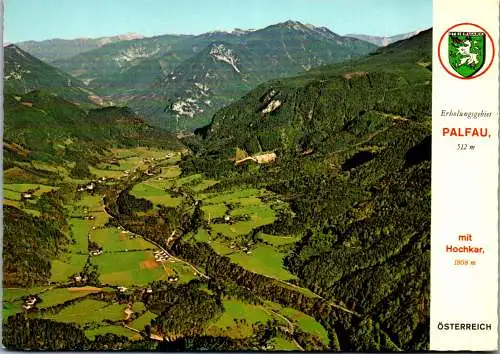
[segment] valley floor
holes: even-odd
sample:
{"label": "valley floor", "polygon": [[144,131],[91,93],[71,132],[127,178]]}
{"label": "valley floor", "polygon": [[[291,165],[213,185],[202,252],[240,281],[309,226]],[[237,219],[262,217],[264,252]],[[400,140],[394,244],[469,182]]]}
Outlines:
{"label": "valley floor", "polygon": [[[316,298],[320,296],[296,284],[296,277],[287,270],[282,260],[300,239],[300,235],[270,235],[258,230],[263,226],[271,224],[277,219],[277,210],[289,209],[288,205],[269,191],[242,187],[218,191],[212,190],[219,182],[200,175],[181,176],[182,171],[177,164],[181,154],[170,151],[139,149],[113,150],[115,164],[104,163],[90,169],[97,181],[65,179],[77,191],[73,202],[66,204],[68,229],[65,233],[70,240],[69,245],[59,257],[51,261],[51,277],[47,284],[29,288],[3,288],[3,319],[23,311],[33,318],[49,319],[60,322],[76,324],[90,340],[108,333],[126,337],[131,341],[140,340],[146,335],[155,341],[172,340],[182,337],[183,333],[161,329],[151,324],[162,312],[143,302],[144,296],[157,290],[155,284],[165,284],[174,288],[197,280],[208,293],[213,293],[205,284],[210,278],[202,268],[173,254],[170,248],[175,244],[206,243],[220,256],[228,257],[230,261],[253,273],[259,274],[307,297]],[[307,334],[326,348],[330,341],[328,333],[314,318],[298,310],[264,299],[249,301],[237,296],[222,295],[222,312],[204,323],[198,331],[202,335],[228,337],[238,340],[252,337],[263,326],[272,322],[276,328],[283,329],[266,339],[261,349],[288,350],[305,350],[294,337],[294,331]],[[199,206],[201,225],[193,232],[181,232],[180,227],[168,235],[156,239],[137,233],[112,216],[104,202],[111,190],[114,197],[126,191],[133,197],[152,202],[153,208],[136,214],[141,218],[155,217],[165,208],[192,213]],[[33,206],[42,194],[58,188],[57,186],[7,183],[4,187],[4,204],[12,205],[36,216],[41,214]],[[21,195],[31,190],[33,195],[29,200],[22,200]],[[38,299],[34,305],[28,305],[30,296]]]}

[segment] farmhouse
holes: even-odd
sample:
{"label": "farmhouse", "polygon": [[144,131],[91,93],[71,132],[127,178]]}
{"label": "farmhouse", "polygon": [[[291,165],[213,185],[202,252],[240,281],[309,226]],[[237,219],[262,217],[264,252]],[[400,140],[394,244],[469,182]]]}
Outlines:
{"label": "farmhouse", "polygon": [[34,306],[37,301],[36,297],[31,295],[27,297],[24,302],[23,307],[25,310],[29,310],[30,309]]}
{"label": "farmhouse", "polygon": [[103,253],[103,250],[101,249],[97,249],[99,250],[91,250],[90,253],[91,256],[97,256]]}
{"label": "farmhouse", "polygon": [[30,191],[26,191],[28,192],[23,192],[21,195],[21,200],[26,200],[33,199],[33,193]]}

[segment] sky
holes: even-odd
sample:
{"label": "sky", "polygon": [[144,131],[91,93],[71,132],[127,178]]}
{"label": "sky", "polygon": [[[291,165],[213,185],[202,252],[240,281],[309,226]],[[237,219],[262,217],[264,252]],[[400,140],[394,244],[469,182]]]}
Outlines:
{"label": "sky", "polygon": [[101,37],[134,32],[147,36],[166,34],[198,34],[214,30],[231,30],[235,28],[256,29],[287,20],[293,20],[320,26],[324,26],[341,35],[352,33],[383,36],[399,34],[432,27],[432,0],[251,0],[48,0],[4,0],[4,42],[13,42],[59,38]]}

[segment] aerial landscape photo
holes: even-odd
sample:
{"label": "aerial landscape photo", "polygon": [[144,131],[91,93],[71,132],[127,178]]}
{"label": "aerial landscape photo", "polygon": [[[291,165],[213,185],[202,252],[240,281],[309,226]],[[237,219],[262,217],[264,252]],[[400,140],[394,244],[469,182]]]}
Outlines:
{"label": "aerial landscape photo", "polygon": [[88,351],[212,351],[381,352],[429,350],[431,167],[432,1],[360,0],[207,0],[111,0],[8,0],[4,5],[3,60],[3,224],[2,345],[11,350]]}

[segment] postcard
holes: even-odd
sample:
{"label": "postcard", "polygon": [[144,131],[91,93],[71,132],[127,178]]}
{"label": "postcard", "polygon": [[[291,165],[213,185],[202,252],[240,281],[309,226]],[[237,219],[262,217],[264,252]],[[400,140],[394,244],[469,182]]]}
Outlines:
{"label": "postcard", "polygon": [[2,308],[2,345],[5,350],[85,351],[336,352],[496,351],[498,339],[498,245],[499,1],[427,0],[412,1],[326,0],[227,1],[123,0],[13,0],[5,2],[3,39]]}

